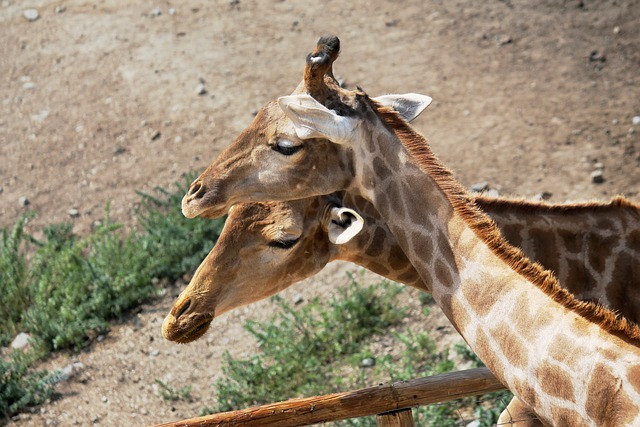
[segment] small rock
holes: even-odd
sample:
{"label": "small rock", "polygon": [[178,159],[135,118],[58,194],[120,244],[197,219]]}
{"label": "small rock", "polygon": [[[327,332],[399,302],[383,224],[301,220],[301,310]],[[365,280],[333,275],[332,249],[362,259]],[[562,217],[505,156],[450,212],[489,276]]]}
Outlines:
{"label": "small rock", "polygon": [[497,42],[499,46],[501,46],[512,43],[512,39],[510,36],[506,35],[500,35],[496,37],[496,42]]}
{"label": "small rock", "polygon": [[51,380],[52,384],[55,384],[68,381],[84,369],[84,364],[79,362],[75,362],[75,363],[67,365],[55,374],[54,375]]}
{"label": "small rock", "polygon": [[69,217],[76,218],[80,216],[79,210],[76,208],[72,208],[68,210]]}
{"label": "small rock", "polygon": [[604,62],[606,61],[606,57],[603,53],[598,50],[594,50],[590,53],[589,57],[589,61],[594,62]]}
{"label": "small rock", "polygon": [[28,90],[34,89],[36,87],[35,83],[31,82],[32,81],[28,81],[24,83],[23,84],[23,89]]}
{"label": "small rock", "polygon": [[30,204],[30,203],[29,199],[25,196],[21,196],[18,201],[21,207],[22,206],[26,206]]}
{"label": "small rock", "polygon": [[116,155],[119,155],[124,153],[125,151],[126,153],[126,148],[122,147],[123,146],[119,146],[117,147],[116,147],[113,153]]}
{"label": "small rock", "polygon": [[29,344],[31,340],[31,336],[24,332],[22,332],[17,335],[16,336],[12,342],[11,341],[10,347],[14,349],[20,349],[24,348]]}
{"label": "small rock", "polygon": [[145,408],[141,408],[139,411],[141,415],[148,415],[148,410]]}
{"label": "small rock", "polygon": [[634,128],[629,128],[628,132],[627,133],[630,137],[630,135],[634,135],[636,133],[636,129]]}
{"label": "small rock", "polygon": [[485,182],[476,183],[471,186],[471,192],[480,193],[488,190],[489,189],[489,185],[488,182],[485,181]]}
{"label": "small rock", "polygon": [[162,133],[158,130],[150,129],[149,136],[150,134],[150,140],[153,141],[154,141],[160,138],[161,134]]}
{"label": "small rock", "polygon": [[150,351],[149,355],[153,357],[156,357],[160,355],[160,351],[158,349],[154,349]]}
{"label": "small rock", "polygon": [[604,168],[604,164],[600,162],[595,162],[593,166],[595,170],[603,170]]}
{"label": "small rock", "polygon": [[56,426],[58,425],[58,421],[54,419],[48,419],[45,421],[45,425],[48,426]]}
{"label": "small rock", "polygon": [[91,417],[91,422],[94,424],[98,423],[100,421],[100,417],[97,415],[95,415]]}
{"label": "small rock", "polygon": [[361,366],[367,368],[369,368],[375,366],[376,363],[374,358],[369,358],[366,358],[361,361]]}
{"label": "small rock", "polygon": [[480,421],[476,420],[474,420],[467,424],[466,427],[480,427]]}
{"label": "small rock", "polygon": [[486,191],[485,195],[489,197],[491,197],[498,198],[500,195],[498,190],[492,188],[487,191]]}
{"label": "small rock", "polygon": [[297,294],[299,295],[295,295],[293,299],[294,304],[297,305],[301,304],[304,300],[305,299],[301,296],[303,295]]}
{"label": "small rock", "polygon": [[34,9],[27,9],[23,11],[23,14],[24,18],[31,22],[35,21],[39,18],[39,14],[38,10]]}
{"label": "small rock", "polygon": [[635,125],[640,125],[640,116],[634,116],[632,119],[632,124]]}
{"label": "small rock", "polygon": [[620,27],[619,26],[615,26],[613,29],[613,33],[617,35],[617,33],[618,35],[620,31]]}
{"label": "small rock", "polygon": [[168,14],[171,15],[175,15],[176,11],[176,9],[172,7],[173,8],[169,8],[168,10]]}
{"label": "small rock", "polygon": [[591,179],[593,183],[599,184],[604,182],[605,181],[602,170],[594,170],[591,174]]}
{"label": "small rock", "polygon": [[619,120],[617,119],[613,119],[612,122],[613,125],[617,125],[619,122]]}
{"label": "small rock", "polygon": [[155,7],[157,8],[152,9],[150,13],[149,12],[149,16],[154,17],[161,16],[162,13],[159,7]]}
{"label": "small rock", "polygon": [[106,396],[102,396],[101,399],[101,400],[103,403],[107,403],[108,402],[108,398]]}
{"label": "small rock", "polygon": [[176,143],[180,143],[184,140],[183,139],[181,136],[177,136],[174,138],[174,142]]}
{"label": "small rock", "polygon": [[547,191],[543,191],[543,192],[536,194],[533,198],[533,200],[537,201],[541,201],[548,200],[552,197],[552,193],[551,193]]}
{"label": "small rock", "polygon": [[201,96],[207,94],[207,91],[205,86],[203,82],[200,82],[196,87],[196,94]]}
{"label": "small rock", "polygon": [[64,6],[57,6],[54,8],[54,12],[57,14],[58,14],[62,13],[66,11],[66,7]]}

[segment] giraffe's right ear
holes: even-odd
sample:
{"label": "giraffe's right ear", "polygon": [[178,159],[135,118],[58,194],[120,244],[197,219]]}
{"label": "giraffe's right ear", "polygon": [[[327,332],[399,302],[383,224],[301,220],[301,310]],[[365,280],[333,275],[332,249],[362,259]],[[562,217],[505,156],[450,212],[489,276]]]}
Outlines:
{"label": "giraffe's right ear", "polygon": [[280,97],[278,103],[284,113],[293,123],[296,134],[301,139],[322,138],[327,139],[340,144],[347,142],[357,124],[355,120],[345,116],[341,116],[333,111],[328,109],[308,94],[299,94]]}
{"label": "giraffe's right ear", "polygon": [[428,96],[414,93],[407,93],[409,94],[397,95],[385,95],[373,98],[374,100],[383,105],[391,108],[395,110],[408,122],[410,122],[419,116],[432,102],[432,98]]}
{"label": "giraffe's right ear", "polygon": [[351,209],[342,207],[334,207],[330,209],[330,214],[325,217],[326,225],[328,232],[329,240],[335,244],[343,244],[349,241],[361,231],[364,225],[364,220],[357,212]]}

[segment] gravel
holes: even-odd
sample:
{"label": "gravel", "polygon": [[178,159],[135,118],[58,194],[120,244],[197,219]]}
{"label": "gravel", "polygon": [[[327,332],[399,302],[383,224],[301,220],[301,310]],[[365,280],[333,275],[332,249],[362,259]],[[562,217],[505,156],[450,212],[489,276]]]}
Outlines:
{"label": "gravel", "polygon": [[23,11],[23,14],[24,18],[31,22],[35,21],[39,19],[39,13],[37,9],[27,9]]}

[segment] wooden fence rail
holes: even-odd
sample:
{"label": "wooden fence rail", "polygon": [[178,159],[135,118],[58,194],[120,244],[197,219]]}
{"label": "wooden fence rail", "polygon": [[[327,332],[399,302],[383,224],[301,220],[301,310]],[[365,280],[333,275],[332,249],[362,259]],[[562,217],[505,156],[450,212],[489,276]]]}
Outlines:
{"label": "wooden fence rail", "polygon": [[261,426],[293,427],[379,414],[481,394],[502,390],[505,388],[487,368],[478,368],[422,378],[369,387],[352,391],[291,400],[185,420],[157,425],[156,427],[207,427],[240,426],[246,427]]}

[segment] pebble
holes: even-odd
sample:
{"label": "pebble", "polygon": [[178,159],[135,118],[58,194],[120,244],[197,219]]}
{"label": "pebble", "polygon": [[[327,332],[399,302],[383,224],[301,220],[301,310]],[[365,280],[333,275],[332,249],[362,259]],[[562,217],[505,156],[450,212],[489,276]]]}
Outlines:
{"label": "pebble", "polygon": [[31,336],[24,332],[20,332],[22,333],[17,334],[13,341],[11,342],[10,347],[14,349],[21,349],[27,346],[31,340]]}
{"label": "pebble", "polygon": [[171,15],[175,15],[176,11],[176,9],[172,7],[173,8],[169,8],[168,10],[168,14]]}
{"label": "pebble", "polygon": [[594,170],[591,174],[591,179],[593,183],[599,184],[604,182],[605,180],[604,176],[603,175],[603,171],[601,170]]}
{"label": "pebble", "polygon": [[634,116],[632,119],[632,124],[635,125],[640,125],[640,116]]}
{"label": "pebble", "polygon": [[149,354],[151,356],[156,357],[160,355],[160,350],[156,349],[152,350],[151,350]]}
{"label": "pebble", "polygon": [[26,206],[30,204],[30,203],[29,199],[25,196],[21,196],[18,201],[21,207],[22,206]]}
{"label": "pebble", "polygon": [[62,13],[66,11],[66,7],[64,6],[56,6],[54,10],[55,13],[58,14]]}
{"label": "pebble", "polygon": [[152,9],[149,15],[153,17],[161,16],[162,13],[159,7],[155,7],[157,8]]}
{"label": "pebble", "polygon": [[36,87],[35,83],[31,82],[32,81],[28,81],[24,83],[23,84],[23,89],[28,90],[34,89]]}
{"label": "pebble", "polygon": [[304,300],[304,297],[303,299],[302,295],[299,294],[295,296],[294,295],[293,302],[296,306],[297,305],[301,304]]}
{"label": "pebble", "polygon": [[34,9],[27,9],[23,11],[23,14],[24,18],[31,22],[35,21],[39,18],[39,14],[38,10]]}
{"label": "pebble", "polygon": [[94,424],[98,423],[100,421],[100,417],[96,415],[95,415],[91,417],[91,422]]}
{"label": "pebble", "polygon": [[196,87],[196,94],[201,96],[207,94],[207,91],[205,86],[203,82],[200,82]]}
{"label": "pebble", "polygon": [[106,396],[102,396],[101,399],[101,400],[103,403],[107,403],[108,402],[108,398]]}
{"label": "pebble", "polygon": [[500,194],[498,190],[492,188],[487,191],[486,190],[485,196],[496,198],[500,197]]}
{"label": "pebble", "polygon": [[57,383],[69,381],[72,377],[84,369],[85,365],[80,362],[76,362],[66,366],[56,373],[54,375],[51,380],[52,384],[57,384]]}
{"label": "pebble", "polygon": [[488,190],[489,189],[489,185],[488,182],[484,181],[485,182],[476,183],[471,186],[471,192],[480,193]]}
{"label": "pebble", "polygon": [[366,358],[361,361],[361,366],[367,368],[369,368],[375,366],[375,360],[376,359],[368,357],[370,358]]}
{"label": "pebble", "polygon": [[72,208],[68,210],[68,214],[73,218],[76,218],[80,216],[79,210],[76,208]]}
{"label": "pebble", "polygon": [[547,191],[543,191],[543,192],[536,194],[533,198],[533,200],[537,201],[541,201],[548,200],[552,197],[552,193]]}

